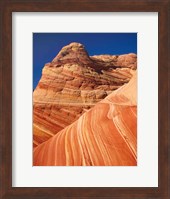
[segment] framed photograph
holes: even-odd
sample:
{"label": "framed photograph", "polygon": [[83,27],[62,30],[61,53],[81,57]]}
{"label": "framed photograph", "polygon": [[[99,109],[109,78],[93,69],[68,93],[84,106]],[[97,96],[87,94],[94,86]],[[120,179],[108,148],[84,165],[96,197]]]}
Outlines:
{"label": "framed photograph", "polygon": [[[137,166],[137,73],[137,33],[96,33],[33,33],[33,100],[33,166]],[[43,57],[48,61],[52,54],[56,54],[56,50],[58,53],[51,62],[42,67],[44,62]],[[42,151],[48,151],[48,154]]]}
{"label": "framed photograph", "polygon": [[145,199],[154,198],[169,199],[169,149],[168,119],[170,110],[168,110],[168,93],[169,39],[169,0],[151,1],[146,0],[138,1],[82,1],[27,1],[3,0],[1,4],[1,38],[0,52],[1,68],[1,106],[0,110],[1,148],[1,198],[98,198],[138,198]]}

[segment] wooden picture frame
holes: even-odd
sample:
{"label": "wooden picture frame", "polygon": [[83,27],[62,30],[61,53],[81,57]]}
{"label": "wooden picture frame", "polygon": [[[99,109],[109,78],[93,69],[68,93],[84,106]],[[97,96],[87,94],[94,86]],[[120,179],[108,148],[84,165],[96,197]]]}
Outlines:
{"label": "wooden picture frame", "polygon": [[[21,198],[27,198],[31,199],[36,198],[111,198],[129,199],[131,198],[150,199],[148,198],[157,199],[166,199],[170,198],[170,190],[169,186],[170,179],[169,174],[170,166],[169,157],[170,155],[168,151],[170,144],[168,129],[168,118],[170,110],[168,110],[169,95],[168,90],[168,72],[168,68],[170,61],[169,57],[170,36],[169,25],[170,23],[169,0],[118,0],[120,1],[112,0],[93,0],[95,1],[85,0],[81,1],[75,0],[50,0],[46,1],[42,0],[1,0],[0,5],[0,28],[1,32],[0,39],[0,91],[1,100],[0,107],[0,145],[1,149],[0,170],[1,186],[0,184],[1,193],[0,198],[6,199]],[[90,188],[86,187],[82,188],[77,187],[71,188],[67,187],[63,188],[59,187],[53,188],[52,187],[46,188],[26,187],[22,188],[16,187],[12,187],[12,12],[158,12],[159,39],[158,44],[159,44],[158,79],[159,84],[158,89],[159,94],[158,99],[159,105],[158,109],[159,113],[158,120],[159,139],[158,148],[159,162],[158,166],[159,170],[159,180],[158,187],[146,187],[135,188],[131,187],[121,188],[114,187],[110,188],[105,187],[101,188]]]}

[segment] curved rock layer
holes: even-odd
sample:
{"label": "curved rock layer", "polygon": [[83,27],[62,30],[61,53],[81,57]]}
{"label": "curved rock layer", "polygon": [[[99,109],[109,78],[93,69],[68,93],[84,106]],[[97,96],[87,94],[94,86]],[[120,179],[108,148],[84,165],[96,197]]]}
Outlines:
{"label": "curved rock layer", "polygon": [[64,129],[47,141],[41,144],[34,149],[34,166],[137,166],[137,112],[136,89],[137,91],[136,82],[136,72],[129,83],[114,91],[107,97],[81,116],[78,120]]}
{"label": "curved rock layer", "polygon": [[43,69],[42,76],[38,85],[34,91],[33,96],[33,137],[34,147],[45,141],[75,121],[84,113],[91,108],[97,103],[109,95],[113,91],[125,84],[131,79],[133,71],[136,69],[137,58],[135,54],[131,54],[116,56],[109,55],[89,56],[83,45],[78,43],[72,43],[69,45],[64,47],[54,59],[51,63],[46,64]]}

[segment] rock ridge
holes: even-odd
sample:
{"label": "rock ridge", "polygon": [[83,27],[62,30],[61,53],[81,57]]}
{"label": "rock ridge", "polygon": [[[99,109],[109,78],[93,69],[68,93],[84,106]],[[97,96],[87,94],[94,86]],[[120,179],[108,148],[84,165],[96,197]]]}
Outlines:
{"label": "rock ridge", "polygon": [[114,91],[107,97],[98,103],[91,109],[85,113],[76,121],[62,130],[50,139],[36,147],[34,151],[34,166],[137,166],[137,96],[137,82],[135,71],[133,77],[129,83]]}
{"label": "rock ridge", "polygon": [[134,53],[123,55],[105,55],[89,56],[88,53],[83,45],[79,43],[74,42],[64,47],[63,47],[56,57],[50,63],[46,63],[42,71],[42,76],[33,94],[33,133],[34,147],[35,147],[44,142],[70,124],[77,120],[80,116],[115,90],[128,83],[137,67],[137,57]]}

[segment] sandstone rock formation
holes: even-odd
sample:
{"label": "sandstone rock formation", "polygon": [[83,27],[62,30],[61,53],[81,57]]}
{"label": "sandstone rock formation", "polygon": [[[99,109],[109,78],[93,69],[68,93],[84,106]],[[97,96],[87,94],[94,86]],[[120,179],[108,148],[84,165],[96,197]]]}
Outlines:
{"label": "sandstone rock formation", "polygon": [[71,44],[62,48],[61,50],[51,63],[45,64],[42,72],[42,76],[33,94],[33,133],[34,147],[45,141],[75,121],[84,113],[91,108],[97,103],[106,97],[111,93],[126,83],[131,79],[133,71],[137,68],[137,56],[134,54],[121,55],[119,56],[109,55],[89,56],[83,45],[78,43],[71,43]]}
{"label": "sandstone rock formation", "polygon": [[105,166],[137,166],[137,101],[136,72],[129,83],[112,92],[108,97],[98,103],[92,108],[81,116],[78,120],[61,131],[51,138],[34,149],[34,166]]}

